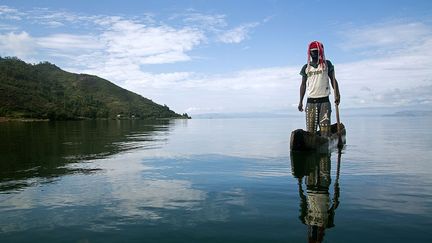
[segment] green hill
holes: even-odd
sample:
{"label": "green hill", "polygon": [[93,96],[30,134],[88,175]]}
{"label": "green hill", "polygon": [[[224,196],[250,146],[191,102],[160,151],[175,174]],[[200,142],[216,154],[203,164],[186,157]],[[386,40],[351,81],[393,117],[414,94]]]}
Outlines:
{"label": "green hill", "polygon": [[131,118],[148,119],[171,118],[187,118],[187,114],[180,115],[171,110],[165,105],[160,105],[139,95],[119,87],[112,83],[96,76],[70,73],[62,70],[56,66],[47,62],[34,65],[26,63],[16,58],[0,58],[0,117],[49,119],[53,120],[111,118]]}

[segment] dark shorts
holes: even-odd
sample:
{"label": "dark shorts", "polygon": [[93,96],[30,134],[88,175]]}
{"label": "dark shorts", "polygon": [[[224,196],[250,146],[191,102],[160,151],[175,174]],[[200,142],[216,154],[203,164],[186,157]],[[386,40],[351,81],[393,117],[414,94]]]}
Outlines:
{"label": "dark shorts", "polygon": [[318,125],[319,126],[321,135],[328,136],[330,135],[331,115],[331,105],[327,97],[323,98],[315,99],[308,99],[306,106],[306,128],[308,132],[316,133]]}

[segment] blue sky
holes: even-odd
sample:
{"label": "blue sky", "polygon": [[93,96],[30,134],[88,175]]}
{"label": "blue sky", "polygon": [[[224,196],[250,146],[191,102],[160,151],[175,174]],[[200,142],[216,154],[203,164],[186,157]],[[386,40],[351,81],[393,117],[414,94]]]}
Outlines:
{"label": "blue sky", "polygon": [[334,63],[342,94],[341,108],[372,107],[399,107],[415,105],[432,105],[432,60],[427,52],[432,49],[432,1],[282,1],[274,0],[252,1],[205,0],[185,1],[15,1],[2,0],[0,4],[0,56],[16,56],[27,62],[34,63],[49,61],[67,71],[97,75],[162,104],[166,104],[177,112],[193,114],[219,112],[258,112],[295,110],[298,103],[300,78],[299,71],[306,60],[306,46],[312,40],[323,41],[327,58]]}

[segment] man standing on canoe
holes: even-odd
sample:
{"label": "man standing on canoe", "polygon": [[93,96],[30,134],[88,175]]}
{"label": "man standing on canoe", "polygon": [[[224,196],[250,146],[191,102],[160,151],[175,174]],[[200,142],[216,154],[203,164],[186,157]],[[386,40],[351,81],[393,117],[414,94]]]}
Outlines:
{"label": "man standing on canoe", "polygon": [[307,64],[305,64],[301,70],[300,75],[302,75],[302,80],[300,88],[300,101],[297,109],[301,112],[303,111],[303,99],[307,90],[306,119],[306,127],[308,132],[316,133],[317,127],[319,125],[321,135],[328,136],[331,134],[330,127],[331,105],[329,100],[330,90],[330,82],[335,92],[335,101],[336,105],[339,105],[340,99],[340,95],[337,81],[335,80],[334,67],[330,61],[325,59],[323,44],[317,41],[312,41],[308,47],[308,54]]}

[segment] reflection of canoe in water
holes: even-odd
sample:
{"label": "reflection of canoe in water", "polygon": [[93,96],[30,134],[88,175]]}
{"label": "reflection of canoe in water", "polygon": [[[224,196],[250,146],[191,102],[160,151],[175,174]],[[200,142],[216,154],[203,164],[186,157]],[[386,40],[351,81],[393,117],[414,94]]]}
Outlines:
{"label": "reflection of canoe in water", "polygon": [[292,151],[290,154],[292,175],[295,177],[300,179],[304,177],[317,170],[313,169],[317,166],[319,166],[320,161],[325,161],[328,165],[330,162],[330,154],[328,153],[323,153],[313,152],[315,151],[310,152]]}
{"label": "reflection of canoe in water", "polygon": [[[339,204],[340,190],[339,184],[341,157],[342,154],[340,150],[337,157],[336,172],[336,177],[332,178],[331,167],[331,153],[322,153],[313,151],[305,152],[293,151],[290,153],[291,161],[291,167],[293,176],[298,179],[298,190],[300,198],[300,213],[299,218],[303,224],[308,225],[308,230],[309,242],[323,242],[324,231],[325,229],[334,227],[335,210],[337,209]],[[332,181],[334,186],[332,199],[330,188]],[[303,189],[306,184],[306,190]]]}
{"label": "reflection of canoe in water", "polygon": [[[328,137],[320,136],[319,134],[315,134],[305,131],[301,129],[294,130],[291,134],[290,147],[292,151],[322,151],[320,152],[330,151],[338,146],[339,137],[337,133],[337,124],[333,124],[331,127],[331,135]],[[343,124],[341,122],[341,131],[342,139],[341,143],[344,145],[346,142],[345,135],[346,137],[346,130]]]}

